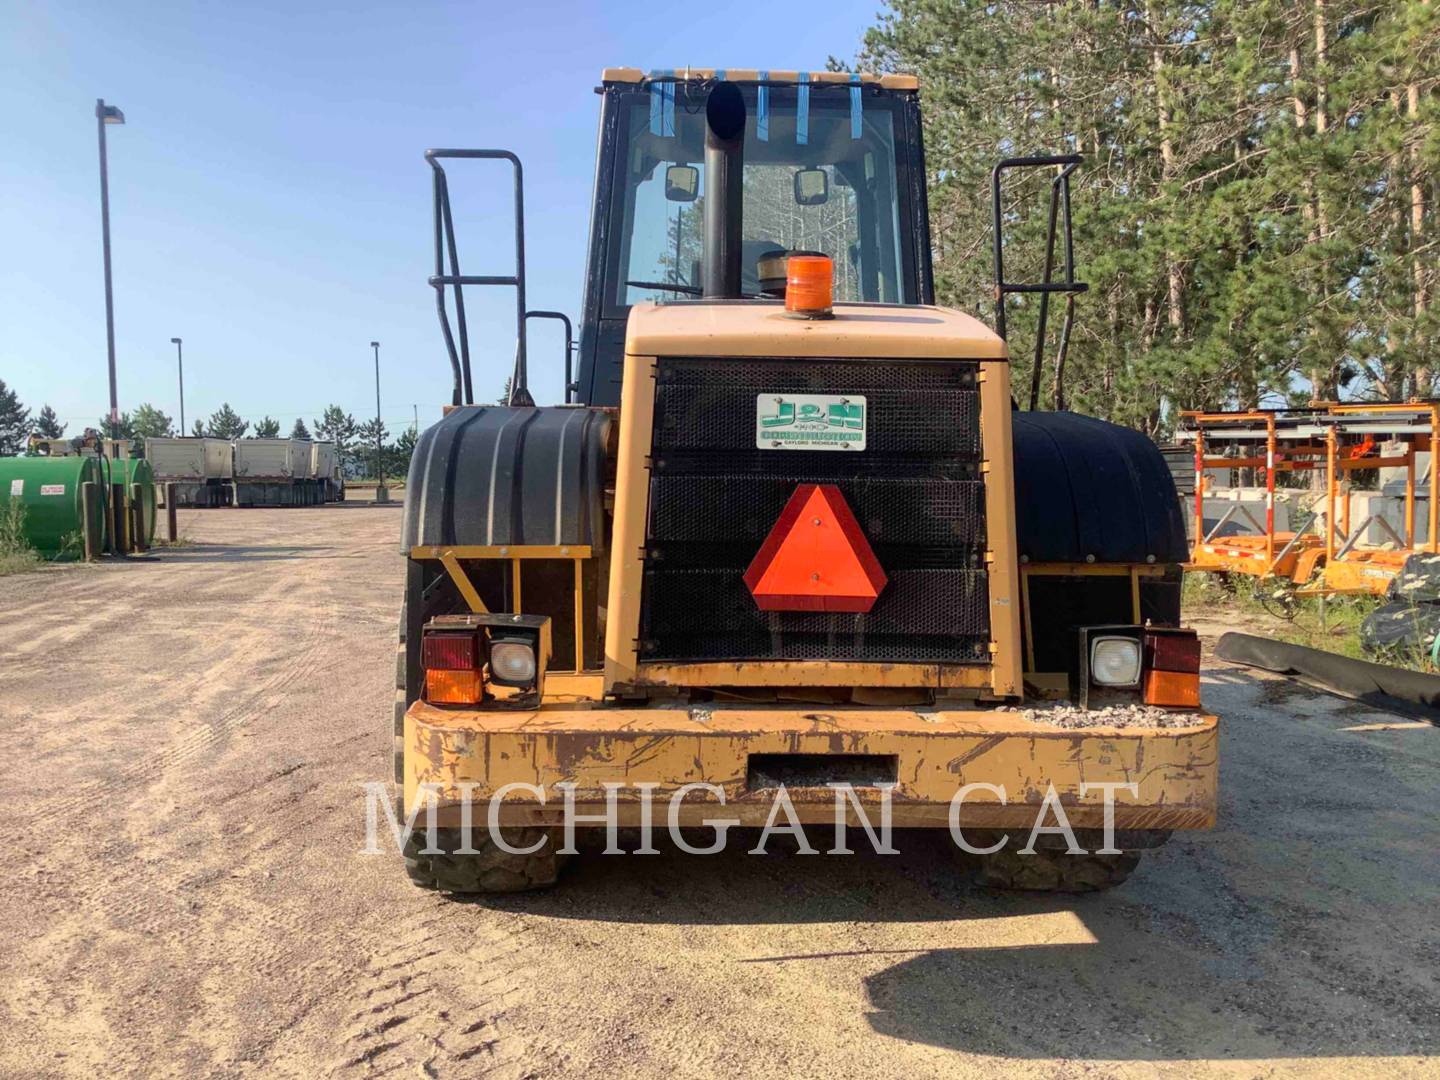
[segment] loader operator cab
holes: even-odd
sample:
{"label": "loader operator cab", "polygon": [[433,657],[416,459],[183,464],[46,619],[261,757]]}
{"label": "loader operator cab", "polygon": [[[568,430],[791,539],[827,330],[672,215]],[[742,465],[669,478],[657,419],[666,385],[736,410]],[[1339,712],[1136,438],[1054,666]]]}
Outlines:
{"label": "loader operator cab", "polygon": [[617,405],[625,328],[633,304],[693,300],[703,296],[704,210],[708,190],[705,148],[708,98],[716,83],[727,79],[738,90],[744,110],[740,220],[740,299],[784,299],[785,256],[802,253],[829,255],[834,267],[835,301],[918,305],[932,300],[919,110],[914,77],[825,73],[820,83],[803,73],[718,72],[706,79],[661,73],[643,79],[637,69],[607,69],[602,82],[601,134],[580,346],[579,400],[592,405]]}

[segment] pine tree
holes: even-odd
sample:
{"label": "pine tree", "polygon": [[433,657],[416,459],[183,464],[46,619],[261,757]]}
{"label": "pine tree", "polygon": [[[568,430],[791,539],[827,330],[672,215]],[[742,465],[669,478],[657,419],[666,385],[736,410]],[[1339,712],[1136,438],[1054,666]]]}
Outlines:
{"label": "pine tree", "polygon": [[354,457],[364,463],[372,478],[376,475],[377,464],[383,466],[387,457],[387,449],[385,442],[388,436],[388,429],[379,417],[361,423],[355,433]]}
{"label": "pine tree", "polygon": [[148,403],[144,403],[136,409],[131,426],[134,438],[145,439],[156,437],[171,437],[175,434],[172,418],[159,409]]}
{"label": "pine tree", "polygon": [[206,425],[207,434],[213,437],[225,439],[235,439],[243,437],[250,425],[237,414],[227,402],[222,404],[221,408],[211,415]]}
{"label": "pine tree", "polygon": [[302,418],[297,418],[290,433],[289,438],[300,440],[307,440],[311,439],[311,435]]}
{"label": "pine tree", "polygon": [[408,474],[410,462],[418,439],[416,431],[413,427],[406,427],[400,432],[393,445],[386,447],[387,473],[402,478]]}
{"label": "pine tree", "polygon": [[254,437],[259,438],[275,438],[279,437],[280,426],[279,421],[272,419],[267,415],[254,425]]}
{"label": "pine tree", "polygon": [[17,393],[7,387],[4,381],[0,379],[0,456],[15,456],[22,452],[28,442],[30,410],[21,406]]}
{"label": "pine tree", "polygon": [[36,419],[34,426],[34,433],[44,438],[62,438],[68,425],[60,423],[52,407],[45,403]]}
{"label": "pine tree", "polygon": [[123,440],[134,441],[137,437],[134,416],[128,412],[122,411],[119,415],[116,432],[112,432],[109,416],[102,416],[97,422],[96,428],[104,438],[114,437]]}
{"label": "pine tree", "polygon": [[345,412],[340,406],[333,404],[326,408],[321,418],[313,421],[312,426],[316,438],[334,443],[342,464],[347,461],[350,444],[356,435],[357,424],[353,416]]}

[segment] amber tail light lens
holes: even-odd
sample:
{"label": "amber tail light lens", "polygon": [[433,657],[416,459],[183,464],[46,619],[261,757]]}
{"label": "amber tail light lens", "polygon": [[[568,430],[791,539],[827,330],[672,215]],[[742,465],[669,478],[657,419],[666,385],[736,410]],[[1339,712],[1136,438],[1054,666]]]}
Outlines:
{"label": "amber tail light lens", "polygon": [[483,700],[483,679],[480,671],[436,670],[426,671],[426,701],[439,704],[477,704]]}
{"label": "amber tail light lens", "polygon": [[1152,670],[1145,673],[1144,680],[1143,700],[1145,704],[1174,708],[1198,708],[1200,704],[1200,678],[1198,672],[1177,672]]}

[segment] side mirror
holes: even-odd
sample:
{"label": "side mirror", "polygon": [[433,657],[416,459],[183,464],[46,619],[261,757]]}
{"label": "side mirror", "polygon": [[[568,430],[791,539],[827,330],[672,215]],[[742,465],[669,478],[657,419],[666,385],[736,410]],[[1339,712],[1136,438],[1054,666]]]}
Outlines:
{"label": "side mirror", "polygon": [[685,165],[671,165],[666,169],[665,184],[665,197],[669,202],[690,203],[697,199],[699,192],[699,172],[696,167]]}
{"label": "side mirror", "polygon": [[796,203],[803,206],[812,206],[827,203],[829,196],[829,175],[821,168],[805,168],[795,172],[793,178],[794,198]]}

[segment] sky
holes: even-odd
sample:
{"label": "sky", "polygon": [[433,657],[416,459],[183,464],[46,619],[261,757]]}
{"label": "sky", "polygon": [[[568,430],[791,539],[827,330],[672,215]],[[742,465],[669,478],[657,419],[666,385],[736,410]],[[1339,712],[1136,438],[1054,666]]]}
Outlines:
{"label": "sky", "polygon": [[[95,100],[120,107],[127,122],[107,129],[119,405],[127,411],[146,401],[180,419],[174,336],[183,338],[186,426],[228,402],[247,420],[312,421],[332,402],[363,420],[376,414],[372,339],[380,342],[382,416],[390,430],[433,423],[450,396],[450,374],[433,300],[430,172],[421,155],[429,147],[505,147],[524,161],[528,306],[579,315],[593,182],[600,70],[608,66],[820,70],[829,56],[852,59],[883,0],[836,0],[824,6],[745,1],[677,5],[622,2],[340,4],[321,2],[151,3],[0,1],[0,376],[36,414],[48,402],[75,435],[108,413],[108,398]],[[449,169],[462,265],[467,274],[513,271],[510,176],[501,164],[465,163]],[[467,289],[476,397],[498,396],[514,357],[514,292]],[[538,402],[560,400],[563,358],[558,323],[531,324],[531,386]]]}

